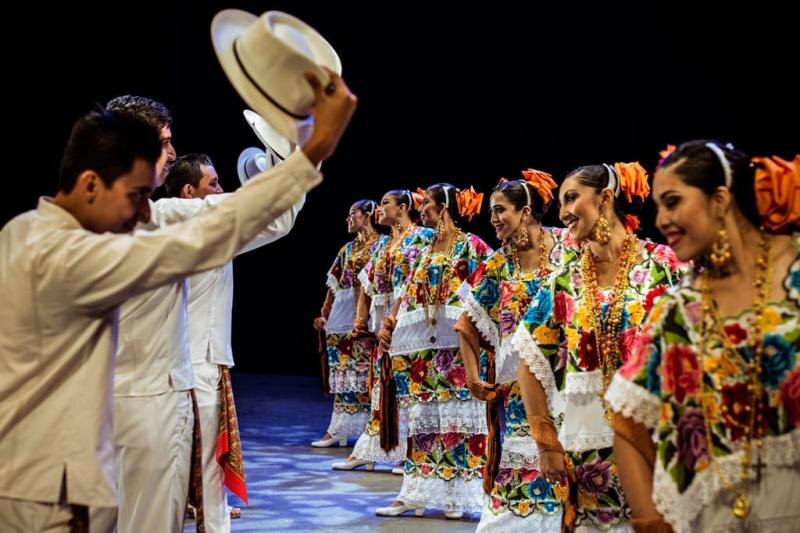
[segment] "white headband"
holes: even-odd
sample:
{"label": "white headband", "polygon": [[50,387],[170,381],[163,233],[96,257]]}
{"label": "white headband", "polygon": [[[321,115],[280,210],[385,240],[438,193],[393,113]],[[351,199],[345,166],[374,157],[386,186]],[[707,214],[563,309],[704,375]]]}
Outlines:
{"label": "white headband", "polygon": [[527,206],[531,208],[532,210],[532,205],[531,198],[527,184],[527,180],[520,180],[522,181],[522,185],[526,195],[527,202]]}
{"label": "white headband", "polygon": [[711,150],[717,157],[723,169],[725,182],[725,186],[730,189],[732,185],[732,173],[729,161],[727,159],[722,149],[714,143],[709,142],[704,145]]}
{"label": "white headband", "polygon": [[617,197],[619,192],[619,185],[616,174],[614,170],[610,165],[603,163],[603,165],[606,169],[608,174],[608,184],[606,188],[611,189],[615,197]]}
{"label": "white headband", "polygon": [[449,197],[448,193],[449,187],[447,186],[445,186],[441,188],[443,188],[445,195],[445,205],[446,209],[449,209]]}

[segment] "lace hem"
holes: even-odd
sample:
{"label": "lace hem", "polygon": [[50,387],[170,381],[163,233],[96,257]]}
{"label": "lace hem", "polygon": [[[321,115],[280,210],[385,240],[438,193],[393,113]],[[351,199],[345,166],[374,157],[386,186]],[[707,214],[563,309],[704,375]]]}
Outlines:
{"label": "lace hem", "polygon": [[614,411],[650,429],[654,429],[658,423],[661,407],[661,401],[641,387],[629,381],[618,374],[615,374],[606,394],[605,399]]}
{"label": "lace hem", "polygon": [[452,400],[444,402],[433,401],[427,402],[416,402],[410,407],[408,423],[410,435],[435,433],[440,434],[450,433],[481,434],[488,434],[485,403],[474,399],[468,400]]}
{"label": "lace hem", "polygon": [[355,291],[352,287],[345,289],[340,289],[334,292],[334,299],[329,317],[327,321],[326,330],[326,334],[340,334],[352,332],[355,315]]}
{"label": "lace hem", "polygon": [[333,275],[329,274],[328,273],[326,281],[326,285],[330,290],[335,292],[341,288],[337,279]]}
{"label": "lace hem", "polygon": [[360,372],[352,369],[342,370],[334,369],[329,372],[330,393],[337,393],[355,392],[364,393],[368,391],[368,380],[369,378],[368,371]]}
{"label": "lace hem", "polygon": [[531,337],[525,326],[521,324],[517,329],[512,338],[512,345],[530,370],[540,383],[547,397],[551,417],[556,418],[564,412],[566,405],[563,397],[556,384],[554,375],[550,364]]}
{"label": "lace hem", "polygon": [[[401,355],[431,349],[457,348],[459,344],[458,335],[453,328],[464,309],[457,306],[438,306],[434,315],[437,324],[433,327],[427,322],[424,309],[418,309],[408,312],[401,312],[397,319],[397,325],[393,333],[390,354],[395,355]],[[435,340],[431,341],[432,336]]]}
{"label": "lace hem", "polygon": [[495,361],[496,383],[506,383],[516,381],[520,358],[518,351],[514,347],[510,339],[504,342],[502,340],[500,346],[495,355]]}
{"label": "lace hem", "polygon": [[539,452],[536,444],[532,437],[506,437],[502,444],[502,450],[500,462],[500,468],[525,469],[539,469]]}
{"label": "lace hem", "polygon": [[380,435],[369,435],[366,433],[362,433],[355,445],[351,454],[355,458],[365,461],[385,463],[398,463],[406,458],[406,437],[401,433],[398,446],[387,453],[380,447]]}
{"label": "lace hem", "polygon": [[560,533],[562,522],[562,511],[552,515],[546,515],[535,512],[525,517],[518,516],[508,510],[495,514],[490,507],[491,499],[487,498],[475,533],[518,533],[522,531],[533,531],[543,533]]}
{"label": "lace hem", "polygon": [[364,411],[360,411],[352,414],[345,412],[334,412],[332,414],[330,423],[327,432],[332,435],[340,437],[345,436],[349,438],[361,435],[367,422],[368,422],[370,414]]}
{"label": "lace hem", "polygon": [[375,287],[369,279],[365,268],[362,268],[357,277],[362,289],[367,296],[373,297],[375,292]]}
{"label": "lace hem", "polygon": [[461,479],[454,479],[447,481],[440,478],[427,478],[405,474],[402,487],[398,496],[397,500],[409,505],[424,505],[425,507],[442,509],[446,512],[479,512],[483,506],[485,496],[482,486],[482,478],[478,477],[468,481]]}
{"label": "lace hem", "polygon": [[500,344],[499,328],[473,296],[472,291],[472,286],[465,280],[460,286],[457,293],[461,300],[463,309],[469,316],[482,336],[488,341],[491,346],[497,349]]}
{"label": "lace hem", "polygon": [[[680,532],[692,530],[691,524],[705,507],[710,504],[722,489],[719,477],[711,467],[697,473],[683,493],[679,493],[671,476],[663,467],[659,459],[654,472],[653,491],[653,501],[655,506],[674,530]],[[760,458],[767,466],[790,466],[800,464],[800,430],[796,429],[790,433],[776,437],[765,438],[760,453]],[[740,450],[727,456],[714,458],[725,480],[740,480],[742,466],[741,461],[743,452]]]}
{"label": "lace hem", "polygon": [[593,394],[587,397],[591,400],[583,404],[575,400],[575,396],[570,397],[559,430],[559,439],[566,450],[577,452],[607,448],[613,446],[614,433],[607,421],[599,395]]}

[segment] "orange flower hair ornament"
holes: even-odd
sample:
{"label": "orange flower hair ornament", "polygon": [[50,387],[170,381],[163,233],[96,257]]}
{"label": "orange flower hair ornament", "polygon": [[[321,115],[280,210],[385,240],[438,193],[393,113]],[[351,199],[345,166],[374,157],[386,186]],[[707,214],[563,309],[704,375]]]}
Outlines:
{"label": "orange flower hair ornament", "polygon": [[468,220],[470,220],[480,212],[483,198],[483,193],[478,193],[472,185],[469,189],[465,189],[456,193],[457,204],[459,214]]}
{"label": "orange flower hair ornament", "polygon": [[650,195],[650,187],[648,181],[648,175],[645,169],[637,162],[627,163],[618,162],[614,164],[614,169],[619,180],[619,191],[625,194],[626,199],[630,204],[635,196],[644,200]]}
{"label": "orange flower hair ornament", "polygon": [[665,159],[676,150],[676,145],[671,144],[667,144],[664,150],[659,151],[659,160],[657,166],[660,167]]}
{"label": "orange flower hair ornament", "polygon": [[522,175],[525,181],[531,185],[537,192],[542,199],[545,205],[547,205],[554,199],[553,190],[558,187],[557,183],[552,179],[552,175],[546,172],[528,168],[530,169],[522,170]]}
{"label": "orange flower hair ornament", "polygon": [[792,162],[776,156],[771,158],[763,157],[755,157],[751,160],[756,165],[755,180],[755,186],[756,204],[764,227],[773,231],[780,232],[785,230],[794,231],[800,227],[800,155],[796,154]]}
{"label": "orange flower hair ornament", "polygon": [[425,190],[419,187],[417,187],[416,191],[411,192],[409,189],[409,191],[414,205],[414,209],[418,211],[421,209],[425,195]]}

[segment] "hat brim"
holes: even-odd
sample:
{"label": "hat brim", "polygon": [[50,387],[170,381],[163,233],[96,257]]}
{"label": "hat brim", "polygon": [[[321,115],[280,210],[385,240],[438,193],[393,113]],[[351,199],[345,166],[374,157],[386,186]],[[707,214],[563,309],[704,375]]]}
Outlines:
{"label": "hat brim", "polygon": [[240,182],[243,186],[252,176],[248,176],[246,169],[246,164],[248,160],[255,158],[259,156],[263,156],[266,163],[264,171],[272,167],[272,160],[262,149],[255,147],[248,147],[240,153],[237,163],[237,174]]}
{"label": "hat brim", "polygon": [[287,139],[276,130],[262,117],[257,113],[248,109],[244,109],[243,115],[255,134],[265,147],[275,155],[279,160],[285,160],[292,153],[294,146],[292,142]]}
{"label": "hat brim", "polygon": [[244,101],[279,133],[294,144],[302,145],[310,136],[313,129],[313,118],[298,120],[288,115],[271,102],[252,84],[239,65],[233,51],[235,39],[259,18],[254,15],[241,10],[233,9],[227,9],[218,13],[211,22],[211,37],[215,52],[224,72],[236,91]]}

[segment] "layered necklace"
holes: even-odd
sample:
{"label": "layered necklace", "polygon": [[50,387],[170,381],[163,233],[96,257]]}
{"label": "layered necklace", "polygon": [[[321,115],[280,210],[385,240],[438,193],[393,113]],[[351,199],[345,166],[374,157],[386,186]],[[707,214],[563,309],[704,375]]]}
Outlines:
{"label": "layered necklace", "polygon": [[359,232],[354,240],[353,246],[345,264],[345,272],[349,269],[357,274],[361,267],[365,265],[369,257],[369,252],[372,245],[375,241],[378,235],[374,229],[369,228]]}
{"label": "layered necklace", "polygon": [[[431,291],[430,274],[430,268],[434,254],[431,249],[423,265],[424,279],[422,287],[425,318],[431,328],[435,327],[437,323],[436,316],[436,310],[439,305],[444,305],[449,297],[449,288],[451,279],[455,269],[452,263],[455,253],[457,245],[463,238],[464,234],[459,228],[455,227],[452,231],[448,245],[446,258],[442,266],[442,270],[439,281],[435,291]],[[435,343],[437,338],[434,332],[429,339],[430,343]]]}
{"label": "layered necklace", "polygon": [[398,238],[393,242],[386,246],[383,253],[383,262],[385,266],[385,270],[387,277],[391,278],[394,267],[394,263],[397,251],[402,245],[404,241],[412,232],[417,227],[412,223],[404,228],[398,226],[398,230],[397,232]]}
{"label": "layered necklace", "polygon": [[[547,248],[544,229],[541,229],[541,232],[539,242],[539,266],[538,277],[544,277],[547,273],[548,259]],[[511,276],[513,281],[519,281],[523,276],[523,272],[519,260],[517,244],[513,239],[508,240],[512,261],[513,269],[514,271]]]}
{"label": "layered necklace", "polygon": [[585,287],[582,306],[586,306],[592,330],[595,335],[599,366],[602,374],[602,387],[601,398],[607,420],[611,420],[612,412],[605,399],[605,393],[614,374],[620,365],[619,341],[622,325],[622,316],[625,303],[625,293],[629,286],[629,271],[638,258],[638,238],[633,234],[627,233],[618,258],[615,281],[608,305],[608,312],[604,321],[600,303],[600,293],[597,280],[596,262],[593,254],[587,245],[582,255],[581,264],[582,281]]}
{"label": "layered necklace", "polygon": [[[747,491],[754,444],[760,449],[764,442],[756,439],[763,436],[763,430],[760,423],[764,412],[763,391],[761,378],[763,350],[763,333],[764,317],[770,292],[773,266],[770,236],[762,230],[758,255],[755,261],[756,274],[754,283],[755,293],[753,304],[754,317],[748,337],[748,345],[754,355],[750,361],[744,358],[733,344],[725,330],[717,311],[711,290],[710,277],[707,270],[701,274],[701,286],[703,317],[702,341],[699,354],[700,362],[700,389],[702,391],[706,365],[705,361],[709,352],[707,347],[712,336],[717,335],[722,339],[725,351],[742,369],[738,376],[746,375],[747,379],[747,397],[742,403],[736,402],[733,407],[734,412],[741,409],[748,415],[745,423],[738,422],[724,403],[720,402],[722,415],[732,426],[742,430],[743,436],[741,469],[738,492],[732,507],[732,512],[737,518],[744,519],[749,515],[751,504]],[[713,451],[712,430],[708,420],[713,417],[709,410],[708,402],[701,402],[703,407],[708,453],[714,471],[718,477],[723,488],[728,491],[735,490],[734,484],[724,476],[716,461]],[[715,385],[716,391],[722,391],[724,385],[718,381]]]}

